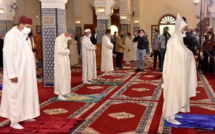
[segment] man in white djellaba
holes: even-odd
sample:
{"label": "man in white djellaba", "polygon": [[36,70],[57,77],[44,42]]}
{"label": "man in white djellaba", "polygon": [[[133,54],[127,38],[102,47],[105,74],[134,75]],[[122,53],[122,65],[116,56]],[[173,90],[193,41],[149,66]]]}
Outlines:
{"label": "man in white djellaba", "polygon": [[24,16],[21,16],[19,20],[18,26],[14,26],[10,31],[8,31],[5,37],[3,52],[4,57],[3,62],[4,60],[3,84],[2,97],[0,111],[0,116],[7,118],[11,121],[10,127],[17,129],[23,129],[23,126],[20,125],[19,122],[24,121],[35,121],[34,118],[40,116],[40,111],[38,93],[36,74],[35,59],[32,51],[32,47],[28,35],[31,31],[32,23],[32,19]]}
{"label": "man in white djellaba", "polygon": [[69,54],[70,56],[70,51],[68,48],[68,41],[71,40],[71,36],[70,33],[66,32],[64,33],[63,33],[59,36],[56,38],[55,42],[55,46],[54,63],[54,93],[58,95],[58,99],[65,100],[67,99],[64,96],[70,93],[71,87],[71,76],[70,61]]}
{"label": "man in white djellaba", "polygon": [[106,29],[105,35],[103,36],[102,41],[102,54],[101,67],[101,71],[106,73],[104,74],[106,75],[110,75],[110,72],[114,70],[113,63],[113,50],[114,46],[111,42],[110,39],[110,35],[111,31],[110,29]]}
{"label": "man in white djellaba", "polygon": [[175,29],[175,31],[172,37],[168,40],[167,45],[167,49],[165,58],[164,62],[163,77],[163,86],[162,84],[163,90],[164,101],[163,108],[163,115],[166,120],[167,121],[173,124],[177,124],[177,125],[181,124],[180,122],[175,119],[179,118],[183,118],[182,117],[177,115],[178,112],[190,112],[190,97],[192,97],[196,96],[197,79],[196,72],[196,66],[194,57],[192,52],[184,45],[183,40],[187,27],[187,25],[185,21],[178,15],[176,22]]}
{"label": "man in white djellaba", "polygon": [[92,80],[97,78],[96,57],[95,51],[96,49],[96,45],[93,45],[90,39],[91,35],[91,30],[89,29],[84,30],[85,34],[82,39],[82,80],[84,84],[91,84]]}

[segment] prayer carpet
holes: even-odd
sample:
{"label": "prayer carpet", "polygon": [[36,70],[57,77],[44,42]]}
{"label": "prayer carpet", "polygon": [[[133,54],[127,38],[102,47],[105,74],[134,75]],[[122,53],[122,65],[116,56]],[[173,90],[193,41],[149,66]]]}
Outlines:
{"label": "prayer carpet", "polygon": [[108,81],[110,82],[106,81],[93,81],[92,84],[101,85],[109,85],[114,86],[121,85],[125,82],[122,81],[118,81],[120,82],[116,81]]}
{"label": "prayer carpet", "polygon": [[108,133],[141,133],[148,132],[149,128],[151,124],[151,120],[153,117],[156,109],[157,103],[155,102],[136,101],[122,100],[108,100],[103,104],[95,111],[90,115],[88,117],[84,123],[76,130],[75,129],[74,133]]}
{"label": "prayer carpet", "polygon": [[176,120],[180,122],[182,124],[178,125],[172,124],[166,121],[165,120],[165,125],[170,127],[183,128],[193,128],[202,129],[215,130],[215,116],[210,115],[196,114],[178,114],[178,115],[183,117],[181,118],[177,118]]}
{"label": "prayer carpet", "polygon": [[[41,114],[39,118],[60,117],[65,119],[72,118],[78,118],[87,120],[83,124],[79,125],[73,132],[74,134],[85,133],[95,134],[104,133],[108,133],[113,134],[117,133],[126,134],[182,134],[209,134],[215,133],[213,130],[206,130],[194,128],[177,128],[165,126],[164,120],[162,116],[163,98],[162,87],[161,89],[162,82],[161,78],[163,73],[158,70],[153,70],[153,58],[148,58],[147,54],[146,56],[145,72],[135,72],[135,62],[129,65],[123,65],[124,69],[118,69],[113,71],[111,76],[102,74],[99,70],[97,71],[98,77],[97,81],[119,82],[123,81],[122,85],[106,85],[98,83],[87,85],[82,83],[82,74],[80,65],[72,69],[72,79],[71,86],[72,84],[71,94],[92,96],[99,95],[105,95],[100,101],[96,102],[61,101],[56,101],[56,95],[54,95],[53,87],[43,87],[43,83],[38,83],[41,110]],[[199,73],[198,76],[198,81],[197,96],[192,98],[190,102],[190,114],[207,115],[215,116],[215,86],[214,77],[206,74],[205,76]],[[0,118],[0,126],[2,126],[10,122],[4,118]],[[11,131],[5,132],[10,133]]]}
{"label": "prayer carpet", "polygon": [[[66,100],[65,101],[81,102],[86,102],[91,103],[95,102],[93,103],[101,101],[104,96],[105,95],[85,95],[73,94],[75,93],[71,94],[67,96],[66,95]],[[56,98],[56,101],[63,101],[61,100],[60,100]]]}
{"label": "prayer carpet", "polygon": [[62,118],[60,117],[40,117],[35,119],[37,120],[33,122],[25,122],[19,123],[25,128],[21,130],[12,129],[14,128],[9,127],[9,125],[0,128],[0,133],[9,134],[7,133],[20,134],[67,134],[75,129],[78,125],[82,123],[83,121],[84,120],[80,119]]}

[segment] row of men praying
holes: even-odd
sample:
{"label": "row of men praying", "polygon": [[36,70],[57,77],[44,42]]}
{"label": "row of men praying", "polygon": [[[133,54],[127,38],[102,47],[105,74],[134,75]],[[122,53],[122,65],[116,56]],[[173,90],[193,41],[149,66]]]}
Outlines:
{"label": "row of men praying", "polygon": [[[28,38],[28,34],[31,32],[32,24],[32,19],[21,15],[18,26],[14,26],[10,31],[8,31],[5,37],[3,51],[3,63],[4,67],[3,71],[3,86],[0,111],[0,116],[9,119],[11,122],[10,126],[15,129],[24,129],[18,122],[27,121],[35,121],[35,118],[40,115],[40,109],[36,73],[35,59],[32,51],[32,47]],[[173,36],[169,40],[167,45],[168,47],[164,64],[163,77],[164,102],[163,113],[164,118],[169,122],[175,124],[181,124],[176,120],[178,111],[185,112],[189,112],[190,110],[189,98],[196,95],[197,79],[196,73],[195,60],[192,52],[186,48],[183,42],[183,36],[187,27],[187,23],[178,15],[176,22],[176,30]],[[68,48],[68,41],[71,40],[71,33],[65,32],[55,39],[55,45],[54,61],[55,69],[54,75],[55,75],[54,85],[55,83],[54,91],[58,96],[59,99],[66,100],[65,95],[69,94],[71,89],[71,72],[69,54],[70,56],[70,51]],[[85,35],[82,40],[82,79],[85,84],[90,84],[93,80],[97,78],[96,67],[96,58],[95,54],[96,46],[90,41],[91,33],[89,29],[85,29]],[[108,38],[109,31],[107,30],[105,35],[102,40],[102,66],[101,70],[107,73],[111,72],[113,69],[112,54],[113,45]],[[139,49],[143,48],[145,54],[147,41],[144,35],[144,30],[139,30],[139,37],[137,37],[138,43]],[[118,43],[119,46],[114,47],[126,47]],[[119,37],[119,42],[122,42]],[[141,46],[141,41],[143,45]]]}
{"label": "row of men praying", "polygon": [[[35,121],[34,117],[35,118],[40,115],[40,110],[38,90],[36,74],[36,67],[34,54],[32,50],[31,40],[28,35],[31,31],[32,25],[32,19],[25,16],[21,16],[18,25],[9,30],[6,34],[4,39],[3,56],[4,60],[3,61],[4,70],[3,68],[3,87],[2,92],[0,112],[0,116],[9,119],[11,123],[10,126],[15,129],[24,129],[19,123],[23,121]],[[71,40],[71,33],[65,32],[56,38],[55,42],[54,65],[54,73],[55,77],[54,82],[54,93],[59,95],[58,98],[64,100],[65,98],[63,95],[70,93],[71,87],[71,78],[70,57],[69,59],[70,51],[68,48],[68,41]],[[91,36],[91,32],[89,29],[85,29],[85,35],[82,41],[82,47],[83,79],[84,83],[89,84],[91,80],[96,79],[97,76],[96,71],[96,65],[95,54],[96,46],[92,44],[89,38]]]}

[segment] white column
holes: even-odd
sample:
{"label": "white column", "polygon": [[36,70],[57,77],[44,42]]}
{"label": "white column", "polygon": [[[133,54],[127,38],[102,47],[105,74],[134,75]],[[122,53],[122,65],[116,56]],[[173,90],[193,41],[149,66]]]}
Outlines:
{"label": "white column", "polygon": [[65,4],[66,4],[68,0],[40,0],[41,2],[41,21],[42,37],[43,57],[43,70],[44,86],[54,86],[54,52],[55,38],[66,31],[66,17]]}
{"label": "white column", "polygon": [[140,0],[133,0],[133,5],[132,6],[133,12],[133,16],[132,14],[133,18],[133,25],[132,29],[133,27],[133,32],[137,32],[137,29],[140,29],[140,24],[139,26],[140,19],[139,21],[140,17],[139,18],[140,10]]}
{"label": "white column", "polygon": [[131,8],[130,3],[131,5],[130,0],[120,0],[120,11],[119,9],[120,16],[121,28],[121,32],[122,30],[125,34],[126,35],[129,30],[130,32],[129,27],[130,21],[132,14],[131,15],[131,10],[130,10]]}
{"label": "white column", "polygon": [[105,30],[110,27],[110,17],[112,14],[112,7],[114,7],[115,3],[115,1],[113,0],[95,0],[94,3],[96,13],[97,17],[97,43],[100,44],[101,44],[101,40],[104,34],[105,34]]}

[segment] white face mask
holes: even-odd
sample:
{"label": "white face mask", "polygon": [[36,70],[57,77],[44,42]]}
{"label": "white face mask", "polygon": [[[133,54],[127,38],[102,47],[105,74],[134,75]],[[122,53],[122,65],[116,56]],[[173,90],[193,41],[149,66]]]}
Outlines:
{"label": "white face mask", "polygon": [[139,34],[140,37],[143,37],[144,35],[144,33]]}
{"label": "white face mask", "polygon": [[91,38],[92,34],[89,34],[88,37]]}
{"label": "white face mask", "polygon": [[24,27],[21,31],[24,35],[28,35],[31,31],[31,28]]}
{"label": "white face mask", "polygon": [[66,40],[71,40],[71,37],[65,37]]}
{"label": "white face mask", "polygon": [[198,33],[194,32],[193,31],[193,35],[196,35]]}

